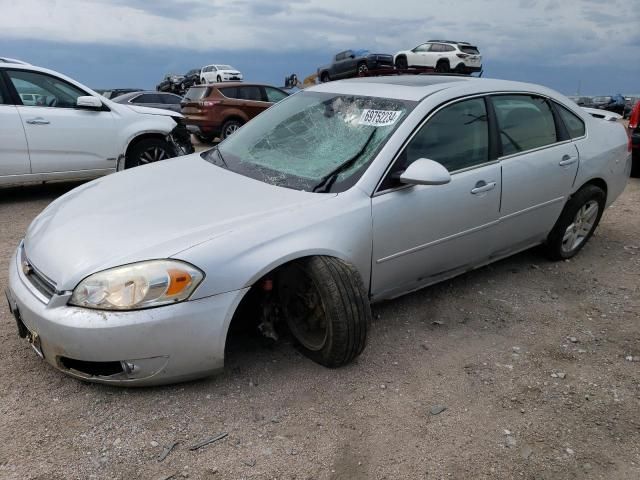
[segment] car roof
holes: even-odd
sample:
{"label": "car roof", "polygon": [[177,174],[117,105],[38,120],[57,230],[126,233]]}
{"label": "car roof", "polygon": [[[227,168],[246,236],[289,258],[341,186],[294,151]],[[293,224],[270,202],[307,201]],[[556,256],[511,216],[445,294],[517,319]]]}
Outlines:
{"label": "car roof", "polygon": [[129,92],[118,96],[113,99],[114,101],[119,100],[127,100],[136,96],[144,94],[165,95],[180,96],[170,92],[161,92],[153,90],[140,90],[142,91]]}
{"label": "car roof", "polygon": [[280,87],[275,87],[271,85],[261,83],[247,82],[242,82],[237,81],[233,82],[217,82],[212,84],[208,84],[204,85],[205,84],[197,85],[190,88],[207,87],[224,88],[228,87],[251,86],[258,86],[276,88]]}
{"label": "car roof", "polygon": [[460,75],[429,75],[398,75],[358,78],[328,82],[309,88],[310,91],[369,96],[412,101],[419,101],[436,92],[448,89],[452,91],[451,96],[458,96],[496,92],[527,92],[558,97],[558,93],[542,86],[519,82],[475,77]]}
{"label": "car roof", "polygon": [[21,65],[30,65],[29,63],[19,60],[7,57],[0,57],[0,63],[6,64]]}
{"label": "car roof", "polygon": [[468,42],[459,41],[443,40],[428,40],[427,43],[443,43],[461,45],[472,45]]}

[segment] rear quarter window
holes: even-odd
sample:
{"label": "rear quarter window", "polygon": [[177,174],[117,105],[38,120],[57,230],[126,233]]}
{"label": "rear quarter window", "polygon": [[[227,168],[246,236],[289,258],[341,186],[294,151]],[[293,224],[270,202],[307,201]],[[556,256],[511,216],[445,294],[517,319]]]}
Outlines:
{"label": "rear quarter window", "polygon": [[473,46],[461,46],[459,47],[462,52],[468,54],[477,55],[480,53],[477,47]]}
{"label": "rear quarter window", "polygon": [[211,92],[211,87],[200,86],[196,87],[191,87],[187,92],[183,98],[187,101],[196,101],[200,100],[209,96]]}
{"label": "rear quarter window", "polygon": [[576,115],[568,109],[557,103],[554,103],[565,125],[569,134],[572,139],[581,137],[585,135],[586,130],[584,122]]}

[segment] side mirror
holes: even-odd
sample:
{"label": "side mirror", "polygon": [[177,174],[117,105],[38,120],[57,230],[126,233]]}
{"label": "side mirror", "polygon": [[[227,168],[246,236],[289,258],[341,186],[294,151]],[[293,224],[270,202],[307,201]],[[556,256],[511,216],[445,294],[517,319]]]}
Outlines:
{"label": "side mirror", "polygon": [[420,158],[411,163],[407,169],[400,175],[400,182],[404,184],[415,185],[441,185],[449,183],[452,180],[450,174],[444,166],[432,160],[424,158]]}
{"label": "side mirror", "polygon": [[76,105],[79,108],[98,109],[102,108],[103,104],[98,97],[90,96],[81,96],[77,98]]}

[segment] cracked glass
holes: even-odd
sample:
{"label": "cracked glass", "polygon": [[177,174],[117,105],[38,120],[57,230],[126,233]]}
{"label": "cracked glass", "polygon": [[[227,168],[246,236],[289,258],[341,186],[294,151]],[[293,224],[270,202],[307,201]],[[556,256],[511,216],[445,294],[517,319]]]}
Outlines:
{"label": "cracked glass", "polygon": [[349,188],[359,179],[378,152],[414,107],[416,102],[384,98],[315,92],[301,92],[282,101],[261,114],[212,150],[204,153],[203,158],[219,166],[270,184],[307,191],[340,192]]}

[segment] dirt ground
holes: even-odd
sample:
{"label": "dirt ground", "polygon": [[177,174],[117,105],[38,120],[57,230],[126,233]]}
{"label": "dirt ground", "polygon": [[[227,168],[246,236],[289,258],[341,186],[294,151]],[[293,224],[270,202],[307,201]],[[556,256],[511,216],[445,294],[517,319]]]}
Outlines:
{"label": "dirt ground", "polygon": [[[301,479],[640,479],[640,180],[632,180],[621,198],[606,212],[599,229],[583,251],[574,260],[551,264],[536,249],[397,300],[376,305],[367,349],[355,363],[339,370],[326,370],[303,357],[286,341],[270,348],[258,342],[238,343],[228,357],[225,374],[189,384],[144,389],[121,389],[83,383],[63,375],[39,360],[26,342],[18,338],[15,323],[4,302],[0,303],[0,479]],[[6,287],[8,259],[33,217],[55,198],[75,185],[62,184],[0,191],[0,289]],[[192,452],[191,445],[223,432],[228,437]],[[163,461],[157,460],[165,445],[179,442]]]}

